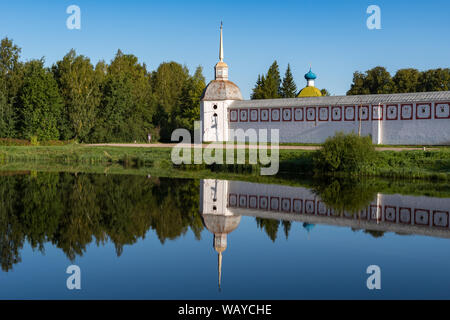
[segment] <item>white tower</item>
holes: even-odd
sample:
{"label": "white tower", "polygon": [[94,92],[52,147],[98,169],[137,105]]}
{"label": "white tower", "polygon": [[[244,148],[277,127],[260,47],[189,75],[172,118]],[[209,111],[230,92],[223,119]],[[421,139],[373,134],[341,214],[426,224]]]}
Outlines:
{"label": "white tower", "polygon": [[215,66],[215,79],[210,82],[205,89],[201,98],[200,107],[200,112],[202,124],[202,140],[206,142],[215,141],[228,141],[228,107],[234,100],[242,100],[242,95],[239,88],[232,82],[228,80],[228,66],[223,60],[223,26],[221,22],[220,31],[219,61]]}

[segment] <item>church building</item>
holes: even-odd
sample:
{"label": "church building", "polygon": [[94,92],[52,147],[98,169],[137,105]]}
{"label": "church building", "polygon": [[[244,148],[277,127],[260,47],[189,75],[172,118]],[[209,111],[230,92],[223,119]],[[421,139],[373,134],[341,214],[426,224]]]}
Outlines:
{"label": "church building", "polygon": [[204,142],[239,141],[245,137],[233,135],[239,128],[246,132],[262,129],[279,129],[279,143],[322,143],[337,132],[354,133],[364,136],[370,135],[374,144],[403,145],[450,145],[450,91],[340,96],[321,96],[321,91],[314,86],[316,76],[311,69],[305,75],[306,87],[301,90],[296,98],[282,99],[244,100],[238,86],[229,79],[229,67],[224,61],[223,46],[223,28],[221,24],[220,33],[219,61],[215,66],[215,78],[206,87],[201,98],[200,107],[202,139]]}

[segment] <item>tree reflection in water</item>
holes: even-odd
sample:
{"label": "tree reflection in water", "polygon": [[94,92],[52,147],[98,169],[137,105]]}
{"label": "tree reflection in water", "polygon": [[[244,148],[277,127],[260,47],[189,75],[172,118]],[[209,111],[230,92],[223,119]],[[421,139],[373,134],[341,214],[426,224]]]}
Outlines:
{"label": "tree reflection in water", "polygon": [[144,237],[149,229],[154,230],[162,244],[167,239],[175,239],[190,229],[199,240],[203,225],[198,211],[199,195],[199,180],[165,179],[149,179],[139,176],[70,174],[66,173],[33,173],[26,175],[6,175],[0,177],[0,262],[3,271],[12,270],[13,265],[21,261],[20,252],[25,242],[29,242],[33,249],[44,251],[44,244],[48,242],[61,249],[72,260],[84,253],[88,244],[95,240],[98,245],[110,241],[115,245],[117,256],[122,253],[124,245],[132,244]]}

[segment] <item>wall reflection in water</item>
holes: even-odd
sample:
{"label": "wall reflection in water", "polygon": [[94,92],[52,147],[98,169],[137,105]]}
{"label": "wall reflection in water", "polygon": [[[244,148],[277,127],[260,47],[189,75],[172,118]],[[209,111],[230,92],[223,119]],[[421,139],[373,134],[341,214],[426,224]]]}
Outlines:
{"label": "wall reflection in water", "polygon": [[223,251],[227,248],[227,236],[238,227],[242,216],[250,216],[263,219],[270,219],[303,222],[303,226],[309,233],[316,224],[322,224],[368,230],[374,235],[381,235],[385,232],[394,232],[400,234],[411,234],[445,238],[450,238],[449,218],[450,198],[442,198],[375,193],[373,200],[368,202],[361,210],[338,210],[324,202],[318,194],[311,189],[300,187],[209,179],[200,181],[200,210],[206,228],[214,234],[214,248],[218,253],[219,288],[220,288]]}

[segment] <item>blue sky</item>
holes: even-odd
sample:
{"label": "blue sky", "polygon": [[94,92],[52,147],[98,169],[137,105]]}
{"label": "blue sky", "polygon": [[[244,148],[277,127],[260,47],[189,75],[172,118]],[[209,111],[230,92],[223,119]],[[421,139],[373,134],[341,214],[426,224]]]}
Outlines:
{"label": "blue sky", "polygon": [[[248,98],[259,74],[264,72],[276,58],[284,75],[287,64],[291,65],[298,88],[306,86],[303,75],[307,72],[310,64],[317,75],[316,87],[326,88],[334,95],[343,95],[349,89],[354,71],[363,71],[378,65],[384,66],[393,74],[397,69],[411,67],[425,69],[450,66],[450,0],[406,1],[378,0],[368,1],[351,0],[331,1],[325,0],[317,1],[303,0],[289,1],[241,0],[213,1],[193,0],[189,1],[171,0],[162,1],[64,0],[19,0],[11,1],[1,0],[0,5],[0,37],[10,36],[22,49],[22,57],[26,60],[44,56],[48,66],[60,59],[72,48],[91,58],[94,63],[101,59],[110,62],[118,48],[125,52],[134,54],[152,70],[164,61],[175,61],[187,65],[192,72],[197,65],[203,65],[207,82],[213,78],[213,66],[218,61],[219,21],[224,20],[224,46],[225,60],[230,67],[230,79],[241,88],[244,98]],[[81,30],[70,30],[66,28],[66,8],[73,4],[81,7]],[[366,27],[367,7],[373,4],[381,8],[381,30],[370,30]]]}

